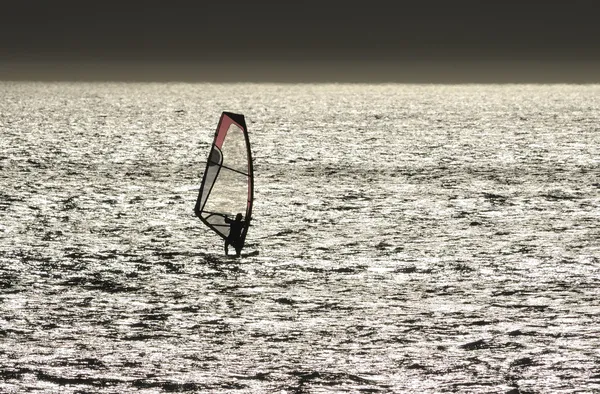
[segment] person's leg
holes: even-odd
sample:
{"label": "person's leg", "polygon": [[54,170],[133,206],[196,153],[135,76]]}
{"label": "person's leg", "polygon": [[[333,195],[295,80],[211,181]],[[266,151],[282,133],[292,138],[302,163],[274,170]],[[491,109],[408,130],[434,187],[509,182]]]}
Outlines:
{"label": "person's leg", "polygon": [[226,257],[228,254],[228,250],[229,244],[228,240],[225,240],[224,247]]}

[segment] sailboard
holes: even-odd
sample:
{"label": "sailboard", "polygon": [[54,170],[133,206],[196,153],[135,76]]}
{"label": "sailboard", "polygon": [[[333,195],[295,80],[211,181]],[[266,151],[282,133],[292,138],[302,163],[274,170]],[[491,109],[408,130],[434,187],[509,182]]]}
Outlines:
{"label": "sailboard", "polygon": [[230,227],[225,218],[233,219],[238,213],[242,213],[244,225],[239,240],[239,245],[243,247],[250,223],[254,196],[253,164],[247,127],[245,121],[244,115],[227,112],[223,112],[220,118],[206,164],[194,210],[195,214],[206,226],[223,239],[228,239]]}

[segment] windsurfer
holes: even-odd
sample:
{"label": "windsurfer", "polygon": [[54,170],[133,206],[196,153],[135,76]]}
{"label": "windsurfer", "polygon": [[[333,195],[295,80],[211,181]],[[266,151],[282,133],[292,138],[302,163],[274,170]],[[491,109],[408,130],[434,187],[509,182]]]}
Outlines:
{"label": "windsurfer", "polygon": [[242,241],[242,232],[245,227],[245,223],[242,219],[242,214],[238,213],[234,220],[230,219],[225,215],[225,222],[230,224],[230,229],[228,237],[226,238],[224,246],[225,250],[225,255],[228,255],[228,250],[230,244],[235,248],[236,252],[236,256],[239,257],[243,246]]}

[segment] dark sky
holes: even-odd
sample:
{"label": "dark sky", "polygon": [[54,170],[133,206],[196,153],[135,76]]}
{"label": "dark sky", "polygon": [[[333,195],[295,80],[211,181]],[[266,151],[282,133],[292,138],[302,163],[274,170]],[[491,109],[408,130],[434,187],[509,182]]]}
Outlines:
{"label": "dark sky", "polygon": [[333,1],[200,1],[194,3],[173,1],[147,2],[120,1],[69,2],[59,1],[16,1],[0,9],[0,79],[100,79],[253,81],[428,82],[600,82],[600,20],[593,1],[576,1],[547,2],[526,0],[520,1],[361,1],[359,6]]}

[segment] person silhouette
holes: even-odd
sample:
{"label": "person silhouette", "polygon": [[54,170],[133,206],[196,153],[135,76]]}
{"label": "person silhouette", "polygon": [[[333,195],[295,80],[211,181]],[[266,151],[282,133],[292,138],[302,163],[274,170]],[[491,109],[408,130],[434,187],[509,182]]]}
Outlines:
{"label": "person silhouette", "polygon": [[231,245],[235,248],[237,257],[241,256],[241,250],[243,246],[242,241],[242,232],[245,227],[245,223],[242,219],[242,214],[238,213],[234,220],[228,218],[230,217],[225,216],[225,222],[230,224],[230,229],[228,237],[226,238],[224,246],[225,250],[226,257],[228,254],[229,245]]}

